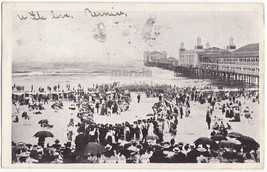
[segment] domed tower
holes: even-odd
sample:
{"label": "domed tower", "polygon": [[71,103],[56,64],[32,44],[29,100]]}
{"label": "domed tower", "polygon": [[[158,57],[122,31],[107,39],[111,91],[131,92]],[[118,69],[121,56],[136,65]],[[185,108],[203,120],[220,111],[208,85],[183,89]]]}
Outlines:
{"label": "domed tower", "polygon": [[196,44],[195,49],[203,49],[203,45],[201,43],[201,38],[199,36],[197,39],[197,46]]}
{"label": "domed tower", "polygon": [[236,44],[235,46],[233,37],[230,37],[229,40],[229,45],[227,46],[227,50],[230,51],[234,51],[236,48]]}
{"label": "domed tower", "polygon": [[181,42],[179,51],[181,51],[179,52],[185,51],[184,44],[185,43]]}

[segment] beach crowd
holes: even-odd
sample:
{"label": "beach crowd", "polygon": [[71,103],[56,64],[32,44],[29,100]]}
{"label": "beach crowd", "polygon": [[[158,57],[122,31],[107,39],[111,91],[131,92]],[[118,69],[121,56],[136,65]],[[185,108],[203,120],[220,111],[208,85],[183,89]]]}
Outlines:
{"label": "beach crowd", "polygon": [[[259,93],[257,90],[247,91],[240,89],[233,91],[228,91],[208,89],[198,89],[195,87],[181,87],[165,85],[159,88],[153,87],[117,87],[113,85],[100,87],[96,86],[85,91],[80,85],[77,90],[71,90],[69,85],[67,85],[67,90],[60,93],[52,95],[51,91],[59,92],[60,86],[49,87],[50,93],[44,92],[44,89],[40,88],[38,93],[27,92],[28,96],[24,94],[13,94],[13,122],[18,122],[21,117],[31,121],[26,112],[19,116],[20,112],[18,111],[17,106],[27,105],[29,111],[34,110],[40,113],[45,110],[42,105],[46,103],[51,104],[51,107],[57,111],[64,107],[62,99],[67,98],[72,104],[69,109],[78,109],[78,113],[74,117],[78,119],[79,123],[74,123],[74,119],[70,119],[66,136],[68,140],[65,144],[56,139],[53,145],[45,144],[45,138],[49,137],[53,137],[53,133],[38,133],[38,143],[16,143],[12,142],[12,162],[15,163],[234,163],[255,163],[260,161],[259,145],[253,138],[246,136],[241,133],[234,132],[230,124],[232,122],[240,122],[242,116],[248,119],[253,118],[253,113],[249,107],[245,107],[239,98],[243,97],[255,103],[259,103]],[[111,114],[119,115],[124,111],[128,110],[132,100],[130,92],[145,92],[147,97],[157,97],[158,101],[152,106],[151,113],[146,115],[146,119],[139,119],[131,123],[128,122],[112,124],[106,123],[96,123],[94,120],[94,115],[102,115],[111,116]],[[187,118],[191,116],[191,107],[192,102],[207,105],[206,115],[207,130],[210,130],[210,137],[201,137],[192,143],[176,142],[175,138],[178,133],[177,127],[183,118]],[[43,127],[49,127],[49,121],[43,121],[39,123]],[[215,106],[220,108],[221,113],[214,113]],[[141,99],[146,99],[138,94],[137,98],[139,104]],[[230,121],[223,121],[224,117]],[[12,89],[15,90],[16,86]]]}

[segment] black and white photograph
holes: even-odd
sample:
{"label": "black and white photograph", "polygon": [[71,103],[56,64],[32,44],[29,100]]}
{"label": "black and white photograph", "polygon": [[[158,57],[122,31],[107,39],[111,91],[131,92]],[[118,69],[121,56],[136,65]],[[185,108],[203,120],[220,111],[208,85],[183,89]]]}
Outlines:
{"label": "black and white photograph", "polygon": [[107,165],[117,167],[121,165],[135,167],[178,168],[183,167],[192,168],[192,164],[217,169],[221,167],[228,168],[263,168],[264,146],[264,48],[264,8],[262,3],[204,3],[200,4],[188,3],[114,3],[3,3],[2,8],[2,78],[2,89],[3,102],[2,125],[6,130],[2,133],[3,154],[2,159],[7,167],[36,167],[46,165],[51,168],[61,165],[86,165],[86,169],[95,164],[99,168]]}

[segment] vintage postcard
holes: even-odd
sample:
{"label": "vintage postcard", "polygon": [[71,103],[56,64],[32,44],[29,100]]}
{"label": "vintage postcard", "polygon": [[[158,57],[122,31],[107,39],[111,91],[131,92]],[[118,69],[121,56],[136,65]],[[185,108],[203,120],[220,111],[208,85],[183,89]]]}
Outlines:
{"label": "vintage postcard", "polygon": [[260,3],[23,3],[7,2],[2,4],[2,148],[2,167],[7,168],[121,168],[152,169],[263,169],[264,160],[264,5]]}

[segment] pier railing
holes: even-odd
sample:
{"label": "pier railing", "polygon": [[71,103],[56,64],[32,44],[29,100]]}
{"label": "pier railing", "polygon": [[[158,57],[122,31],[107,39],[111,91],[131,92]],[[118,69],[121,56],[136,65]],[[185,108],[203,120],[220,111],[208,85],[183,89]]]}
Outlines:
{"label": "pier railing", "polygon": [[[259,74],[258,67],[254,68],[251,68],[251,66],[242,65],[240,68],[231,68],[231,64],[227,69],[222,67],[222,64],[213,64],[215,63],[209,64],[199,64],[199,65],[195,67],[193,66],[189,66],[175,65],[170,62],[171,63],[164,63],[157,61],[155,62],[145,61],[144,65],[151,67],[156,67],[168,70],[174,71],[174,75],[177,76],[183,76],[191,78],[204,78],[213,79],[218,81],[222,81],[225,85],[230,84],[230,85],[245,86],[259,86]],[[206,67],[211,65],[211,68]],[[249,69],[256,69],[254,70],[248,70]],[[247,67],[248,69],[245,68]]]}

